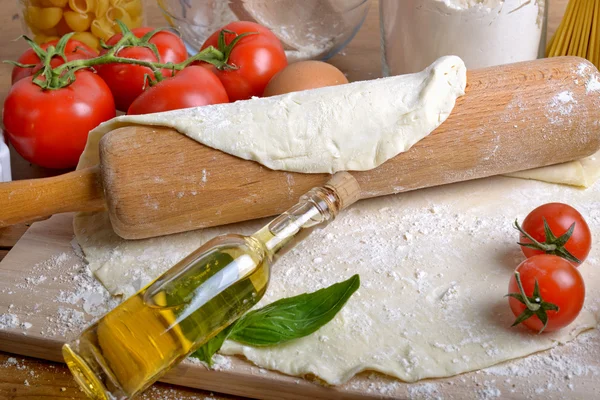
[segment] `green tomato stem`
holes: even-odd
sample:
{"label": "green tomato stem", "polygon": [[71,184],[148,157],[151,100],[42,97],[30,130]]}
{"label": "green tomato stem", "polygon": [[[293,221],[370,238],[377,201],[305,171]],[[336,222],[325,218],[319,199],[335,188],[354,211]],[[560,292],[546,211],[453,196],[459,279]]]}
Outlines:
{"label": "green tomato stem", "polygon": [[[223,61],[225,56],[222,52],[211,46],[205,49],[193,56],[178,64],[154,62],[123,57],[116,56],[115,54],[129,39],[125,35],[116,45],[103,55],[90,59],[84,59],[69,61],[54,69],[52,74],[53,78],[51,86],[55,88],[63,87],[69,84],[71,80],[61,78],[66,71],[72,71],[84,68],[90,68],[99,65],[115,63],[137,65],[150,68],[158,81],[163,79],[160,69],[167,69],[176,71],[180,71],[194,62],[199,61],[210,63],[218,67],[222,67],[227,64]],[[50,57],[46,61],[45,68],[50,68]]]}
{"label": "green tomato stem", "polygon": [[[164,79],[161,69],[167,69],[173,71],[179,71],[198,61],[209,63],[220,69],[237,69],[237,67],[227,63],[232,49],[239,40],[248,35],[259,33],[257,32],[245,33],[237,36],[228,46],[224,46],[224,32],[221,32],[223,47],[218,49],[212,46],[208,47],[180,63],[164,63],[147,61],[117,56],[117,54],[122,48],[137,46],[149,48],[158,57],[158,52],[155,45],[147,41],[161,29],[154,30],[139,38],[120,21],[117,21],[122,31],[122,38],[112,47],[102,46],[108,49],[106,53],[95,58],[67,61],[63,51],[71,34],[65,35],[57,47],[51,46],[44,51],[26,37],[40,58],[43,58],[43,69],[33,77],[33,82],[45,90],[53,90],[66,87],[76,80],[75,71],[100,65],[113,63],[135,65],[149,68],[157,82]],[[50,62],[54,56],[60,56],[65,62],[61,65],[53,69]]]}
{"label": "green tomato stem", "polygon": [[523,300],[525,304],[528,309],[535,312],[536,311],[540,309],[540,304],[535,304],[530,302],[525,292],[520,278],[520,274],[517,270],[515,273],[515,277],[516,281],[519,291],[523,297]]}

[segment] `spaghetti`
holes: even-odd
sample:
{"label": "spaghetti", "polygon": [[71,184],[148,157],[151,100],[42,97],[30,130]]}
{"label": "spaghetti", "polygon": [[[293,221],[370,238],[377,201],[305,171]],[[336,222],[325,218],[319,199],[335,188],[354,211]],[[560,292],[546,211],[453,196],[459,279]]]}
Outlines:
{"label": "spaghetti", "polygon": [[556,32],[548,44],[546,51],[546,57],[566,56],[569,55],[582,57],[587,59],[593,63],[596,67],[600,67],[600,0],[569,0],[565,14]]}

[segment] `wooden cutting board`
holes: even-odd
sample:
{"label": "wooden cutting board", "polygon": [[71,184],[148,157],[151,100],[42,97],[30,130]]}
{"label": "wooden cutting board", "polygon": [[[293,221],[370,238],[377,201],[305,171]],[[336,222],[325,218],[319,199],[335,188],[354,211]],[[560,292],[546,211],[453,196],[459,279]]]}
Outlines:
{"label": "wooden cutting board", "polygon": [[[261,369],[236,357],[224,357],[219,370],[208,370],[200,364],[184,362],[164,377],[161,381],[217,392],[264,399],[356,399],[360,398],[475,399],[493,399],[500,392],[503,399],[541,398],[548,399],[575,398],[593,398],[600,395],[600,382],[593,373],[577,375],[572,366],[586,366],[600,372],[600,359],[587,342],[587,350],[583,352],[577,344],[568,344],[557,349],[534,356],[542,367],[535,371],[528,371],[527,376],[519,376],[519,364],[513,364],[516,370],[507,375],[476,372],[460,375],[452,378],[429,380],[409,385],[375,373],[362,373],[343,386],[326,388],[310,379],[306,380]],[[100,286],[88,275],[79,272],[85,267],[73,248],[72,214],[60,214],[33,225],[0,264],[0,350],[55,361],[62,361],[60,350],[63,343],[70,340],[94,317],[86,312],[102,295],[89,294],[100,290]],[[571,379],[563,378],[556,365],[557,360],[570,360],[566,373],[574,374]],[[2,329],[10,320],[9,313],[19,320],[15,327]],[[87,291],[86,301],[76,301],[78,296]],[[553,390],[547,389],[547,382],[553,382]]]}

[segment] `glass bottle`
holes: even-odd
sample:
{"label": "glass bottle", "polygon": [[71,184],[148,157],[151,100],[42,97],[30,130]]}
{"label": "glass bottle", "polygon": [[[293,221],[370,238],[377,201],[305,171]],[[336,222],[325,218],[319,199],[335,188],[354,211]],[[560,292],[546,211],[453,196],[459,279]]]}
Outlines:
{"label": "glass bottle", "polygon": [[352,175],[343,172],[337,174],[324,186],[315,188],[304,195],[296,205],[250,236],[228,234],[212,239],[140,291],[125,301],[88,328],[74,341],[63,346],[63,356],[74,377],[86,394],[93,399],[127,399],[139,394],[167,371],[241,316],[261,299],[269,282],[271,265],[284,249],[292,247],[316,226],[333,220],[340,210],[349,206],[359,199],[360,189]]}

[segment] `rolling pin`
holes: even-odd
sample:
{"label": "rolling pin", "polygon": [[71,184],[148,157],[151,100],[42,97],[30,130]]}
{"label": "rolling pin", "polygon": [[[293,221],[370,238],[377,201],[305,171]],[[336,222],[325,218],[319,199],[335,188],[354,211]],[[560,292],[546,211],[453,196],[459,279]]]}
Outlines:
{"label": "rolling pin", "polygon": [[[310,188],[324,184],[330,178],[329,174],[305,174],[271,170],[255,162],[241,159],[199,144],[171,129],[142,126],[118,128],[104,136],[100,143],[100,165],[49,178],[0,184],[0,227],[62,212],[107,210],[115,232],[125,239],[139,239],[270,216],[283,212]],[[469,71],[466,95],[459,99],[450,117],[437,129],[410,149],[372,170],[352,173],[360,183],[362,199],[518,171],[570,161],[591,155],[600,148],[600,91],[588,91],[585,86],[599,72],[592,64],[580,58],[562,57]]]}

